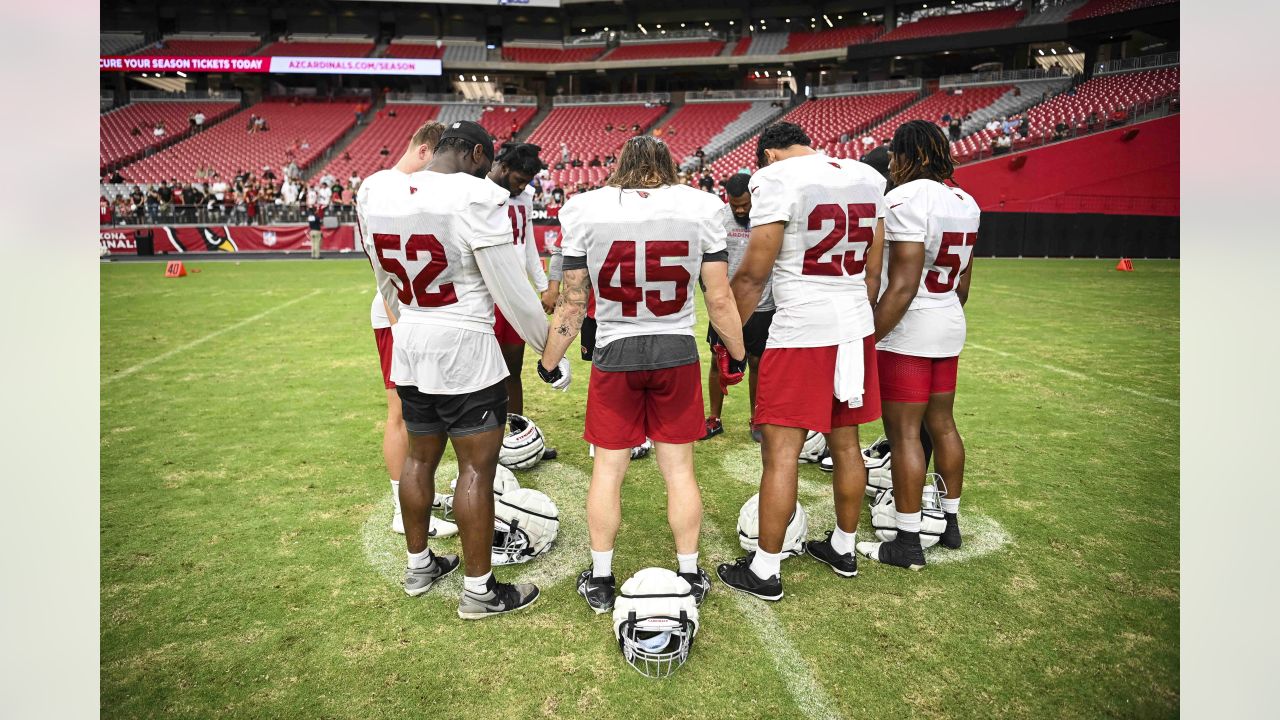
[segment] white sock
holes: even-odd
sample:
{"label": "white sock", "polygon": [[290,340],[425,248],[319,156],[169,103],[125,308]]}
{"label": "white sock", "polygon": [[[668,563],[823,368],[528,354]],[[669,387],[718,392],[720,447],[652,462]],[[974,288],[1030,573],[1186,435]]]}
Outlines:
{"label": "white sock", "polygon": [[855,533],[842,531],[837,525],[834,530],[830,540],[832,548],[837,554],[851,554],[854,550],[856,538]]}
{"label": "white sock", "polygon": [[699,553],[695,552],[688,554],[681,554],[677,553],[678,569],[678,573],[697,573],[697,568]]}
{"label": "white sock", "polygon": [[477,595],[481,595],[486,594],[488,581],[493,576],[491,571],[480,577],[472,577],[468,576],[464,577],[464,587],[465,591]]}
{"label": "white sock", "polygon": [[396,514],[401,514],[401,507],[398,493],[399,491],[399,480],[390,480],[392,496]]}
{"label": "white sock", "polygon": [[592,564],[592,577],[600,578],[612,575],[611,566],[614,550],[602,551],[591,550]]}
{"label": "white sock", "polygon": [[953,514],[957,514],[960,503],[960,498],[956,498],[952,499],[948,498],[941,498],[941,506],[944,513]]}
{"label": "white sock", "polygon": [[769,553],[758,548],[749,567],[750,570],[758,577],[762,579],[768,579],[775,576],[780,576],[780,562],[782,557],[781,553]]}
{"label": "white sock", "polygon": [[422,569],[430,566],[432,562],[432,555],[430,547],[419,553],[407,552],[409,569]]}
{"label": "white sock", "polygon": [[921,529],[921,512],[905,513],[895,510],[896,523],[898,531],[919,533]]}

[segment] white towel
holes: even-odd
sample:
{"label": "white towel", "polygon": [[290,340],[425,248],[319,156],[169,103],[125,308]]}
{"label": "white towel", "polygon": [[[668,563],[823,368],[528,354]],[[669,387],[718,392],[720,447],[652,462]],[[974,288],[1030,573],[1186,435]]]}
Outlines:
{"label": "white towel", "polygon": [[846,403],[848,407],[854,409],[862,407],[864,390],[864,341],[860,338],[854,341],[843,343],[838,346],[834,382],[834,394],[838,401]]}

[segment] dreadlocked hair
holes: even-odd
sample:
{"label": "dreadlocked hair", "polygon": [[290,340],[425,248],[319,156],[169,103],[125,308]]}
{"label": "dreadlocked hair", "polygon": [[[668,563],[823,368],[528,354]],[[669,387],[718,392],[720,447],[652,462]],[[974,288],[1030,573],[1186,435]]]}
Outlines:
{"label": "dreadlocked hair", "polygon": [[609,186],[623,189],[644,188],[651,188],[677,184],[677,171],[666,143],[647,135],[632,137],[623,146],[615,169],[605,183]]}
{"label": "dreadlocked hair", "polygon": [[435,154],[440,154],[452,150],[466,154],[470,154],[478,143],[463,137],[455,136],[451,136],[438,141],[434,150]]}
{"label": "dreadlocked hair", "polygon": [[531,177],[537,174],[546,167],[539,157],[541,149],[538,145],[524,143],[506,143],[502,147],[495,159],[495,163],[500,163],[509,169]]}
{"label": "dreadlocked hair", "polygon": [[917,179],[929,179],[941,182],[952,179],[954,169],[954,161],[947,138],[936,124],[923,120],[912,120],[898,127],[893,137],[890,149],[896,158],[890,171],[891,181],[898,186]]}

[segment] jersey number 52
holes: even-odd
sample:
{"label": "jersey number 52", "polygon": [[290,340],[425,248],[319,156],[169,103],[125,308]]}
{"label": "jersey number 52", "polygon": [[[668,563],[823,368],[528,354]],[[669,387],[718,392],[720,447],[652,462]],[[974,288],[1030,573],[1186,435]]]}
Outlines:
{"label": "jersey number 52", "polygon": [[[804,253],[802,275],[822,276],[858,275],[864,271],[866,251],[874,237],[874,228],[863,225],[861,221],[865,219],[875,220],[876,206],[872,203],[852,203],[845,206],[831,203],[817,205],[809,214],[807,227],[808,231],[820,231],[828,222],[833,223],[830,232]],[[840,242],[846,240],[853,246],[843,252],[832,252]],[[830,258],[822,260],[829,252]]]}
{"label": "jersey number 52", "polygon": [[412,278],[401,262],[384,254],[389,250],[401,250],[401,235],[385,233],[373,233],[374,244],[379,262],[384,270],[395,277],[399,301],[404,305],[414,305],[424,308],[445,306],[458,302],[453,282],[442,283],[434,293],[427,289],[449,265],[443,245],[433,234],[412,234],[404,242],[403,249],[405,260],[416,263],[421,252],[429,255],[428,261]]}

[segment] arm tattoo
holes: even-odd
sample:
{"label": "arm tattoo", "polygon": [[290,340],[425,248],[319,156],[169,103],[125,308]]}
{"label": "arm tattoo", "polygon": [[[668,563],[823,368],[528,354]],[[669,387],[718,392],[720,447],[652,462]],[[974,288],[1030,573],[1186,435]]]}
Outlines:
{"label": "arm tattoo", "polygon": [[586,313],[587,300],[590,287],[590,279],[586,270],[571,270],[565,272],[561,284],[561,292],[558,298],[555,316],[562,319],[555,331],[560,335],[571,337],[579,332]]}

